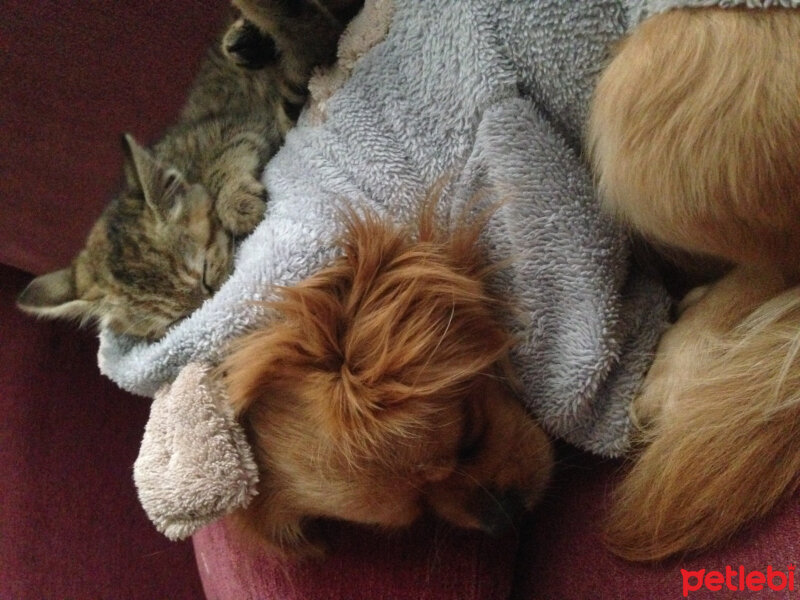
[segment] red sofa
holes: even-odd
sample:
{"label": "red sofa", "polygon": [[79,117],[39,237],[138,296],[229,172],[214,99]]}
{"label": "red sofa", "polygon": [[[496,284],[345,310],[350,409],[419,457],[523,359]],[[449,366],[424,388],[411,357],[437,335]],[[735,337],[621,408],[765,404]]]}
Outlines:
{"label": "red sofa", "polygon": [[[138,503],[130,474],[148,412],[148,401],[121,392],[97,373],[95,336],[66,324],[40,323],[16,312],[12,301],[32,275],[67,265],[118,182],[122,155],[118,135],[125,130],[148,142],[173,119],[200,55],[219,24],[226,5],[183,0],[165,3],[101,0],[73,2],[7,0],[0,30],[0,386],[0,598],[20,600],[48,598],[184,599],[242,600],[260,598],[329,600],[361,599],[575,599],[598,598],[653,599],[682,597],[685,579],[681,571],[718,570],[783,570],[800,560],[800,494],[717,551],[656,566],[630,565],[604,551],[598,529],[611,488],[622,466],[561,448],[560,468],[546,501],[519,530],[500,540],[452,530],[440,523],[425,521],[410,531],[386,535],[340,524],[328,524],[329,559],[290,567],[260,553],[244,549],[222,522],[202,530],[192,542],[170,543],[153,530]],[[696,577],[685,580],[690,598],[789,598],[788,591],[715,590],[715,578],[700,583]]]}

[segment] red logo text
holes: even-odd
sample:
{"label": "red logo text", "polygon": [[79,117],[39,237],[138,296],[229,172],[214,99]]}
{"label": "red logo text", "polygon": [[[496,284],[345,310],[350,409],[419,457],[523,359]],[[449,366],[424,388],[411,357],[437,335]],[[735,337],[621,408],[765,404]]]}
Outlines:
{"label": "red logo text", "polygon": [[736,569],[730,566],[726,566],[725,571],[705,570],[692,571],[681,569],[683,585],[683,596],[688,597],[690,593],[704,588],[710,591],[720,591],[724,590],[737,591],[759,591],[767,589],[774,591],[795,590],[795,565],[789,565],[785,571],[774,569],[769,565],[765,571],[752,570],[746,573],[743,565]]}

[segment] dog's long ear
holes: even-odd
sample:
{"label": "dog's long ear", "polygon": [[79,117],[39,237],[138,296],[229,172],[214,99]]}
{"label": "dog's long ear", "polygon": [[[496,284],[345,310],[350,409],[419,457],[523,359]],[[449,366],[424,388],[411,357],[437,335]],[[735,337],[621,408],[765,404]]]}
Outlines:
{"label": "dog's long ear", "polygon": [[[442,398],[463,392],[463,386],[504,356],[511,342],[493,313],[494,302],[486,293],[475,245],[478,233],[467,227],[451,231],[432,225],[432,213],[425,212],[417,236],[373,215],[348,215],[342,243],[343,256],[298,285],[279,290],[279,298],[268,306],[282,317],[238,342],[223,367],[226,373],[231,400],[240,413],[265,389],[279,385],[281,381],[315,381],[320,392],[330,398],[326,403],[339,419],[359,420],[410,398]],[[464,235],[471,236],[472,243],[465,242]]]}
{"label": "dog's long ear", "polygon": [[432,211],[423,211],[417,231],[410,233],[374,216],[350,217],[345,238],[343,268],[348,286],[341,302],[342,321],[338,343],[342,361],[341,376],[343,389],[382,408],[412,398],[448,397],[463,391],[463,386],[496,362],[508,348],[510,339],[494,316],[495,301],[487,294],[481,274],[481,255],[476,251],[477,235],[466,245],[460,237],[473,233],[467,228],[450,231],[436,222]]}

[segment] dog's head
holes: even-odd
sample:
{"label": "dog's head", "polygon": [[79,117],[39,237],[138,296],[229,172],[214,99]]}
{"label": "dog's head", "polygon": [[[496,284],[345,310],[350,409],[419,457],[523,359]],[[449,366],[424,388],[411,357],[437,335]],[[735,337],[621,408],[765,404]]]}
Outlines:
{"label": "dog's head", "polygon": [[526,414],[509,389],[504,366],[511,340],[497,320],[497,302],[486,293],[485,282],[488,272],[478,245],[479,225],[463,225],[450,232],[437,227],[431,210],[425,212],[414,235],[373,216],[349,217],[340,258],[300,284],[280,290],[279,299],[268,304],[276,319],[237,342],[223,365],[229,396],[251,437],[260,470],[259,494],[238,519],[287,555],[311,551],[304,526],[318,516],[388,527],[406,526],[427,509],[458,526],[498,532],[538,500],[549,478],[553,460],[549,439]]}

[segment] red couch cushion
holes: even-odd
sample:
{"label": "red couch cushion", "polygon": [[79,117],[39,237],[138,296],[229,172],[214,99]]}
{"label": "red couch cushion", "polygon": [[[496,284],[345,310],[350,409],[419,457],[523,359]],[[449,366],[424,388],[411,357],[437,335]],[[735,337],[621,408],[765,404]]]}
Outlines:
{"label": "red couch cushion", "polygon": [[[477,535],[453,531],[434,523],[424,523],[409,532],[386,537],[348,526],[331,524],[332,553],[325,561],[288,566],[263,553],[246,548],[222,522],[206,528],[194,537],[194,546],[208,600],[273,598],[280,600],[369,598],[374,600],[494,598],[572,600],[623,598],[630,600],[653,600],[683,597],[683,570],[726,573],[727,566],[737,573],[731,582],[738,584],[738,570],[766,572],[768,566],[787,575],[789,565],[797,565],[800,548],[800,492],[780,506],[773,514],[742,532],[730,542],[708,552],[655,565],[632,564],[616,558],[604,548],[601,527],[611,491],[625,469],[619,461],[604,461],[562,446],[555,479],[544,501],[519,532],[519,539],[493,540]],[[691,589],[700,583],[694,575],[688,579],[688,597],[703,600],[718,598],[772,598],[795,597],[800,593],[800,573],[794,573],[795,592],[738,590]],[[780,574],[773,581],[780,585]]]}
{"label": "red couch cushion", "polygon": [[[728,565],[737,571],[741,564],[747,573],[755,570],[766,571],[768,566],[786,573],[788,565],[800,566],[800,492],[788,499],[771,514],[713,550],[691,556],[681,557],[656,565],[632,564],[617,558],[604,548],[601,527],[608,505],[611,490],[624,471],[622,464],[568,451],[561,458],[561,469],[546,499],[533,516],[522,537],[514,600],[527,600],[538,598],[579,600],[589,598],[623,598],[627,600],[673,599],[683,597],[683,577],[681,571],[720,571],[724,574]],[[718,592],[707,588],[687,592],[689,598],[699,600],[778,598],[800,597],[800,573],[795,573],[795,591],[731,591],[724,586]],[[689,578],[690,590],[697,582],[697,578]]]}
{"label": "red couch cushion", "polygon": [[121,180],[121,133],[128,131],[142,141],[152,141],[175,117],[194,74],[199,58],[221,25],[227,4],[189,0],[155,3],[145,0],[75,2],[6,0],[0,24],[0,180],[0,262],[37,274],[65,266],[82,246],[89,229]]}
{"label": "red couch cushion", "polygon": [[30,276],[0,265],[0,433],[0,598],[5,600],[78,599],[111,599],[142,600],[200,598],[202,593],[190,543],[173,544],[153,529],[137,500],[131,471],[149,409],[149,402],[122,392],[97,372],[96,361],[97,341],[85,332],[78,333],[72,325],[36,321],[18,312],[12,302]]}
{"label": "red couch cushion", "polygon": [[217,522],[194,535],[194,548],[207,600],[261,600],[267,598],[275,600],[349,600],[358,599],[381,600],[506,600],[511,592],[517,543],[513,535],[495,539],[480,534],[454,530],[443,523],[426,521],[407,531],[386,534],[337,523],[327,523],[325,531],[330,548],[327,559],[291,565],[283,563],[263,552],[246,545],[224,522]]}

